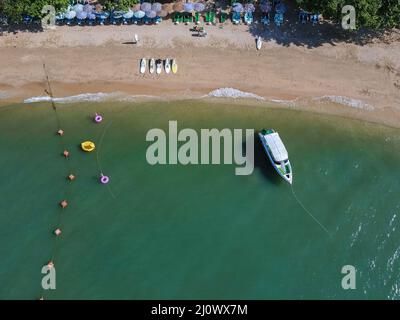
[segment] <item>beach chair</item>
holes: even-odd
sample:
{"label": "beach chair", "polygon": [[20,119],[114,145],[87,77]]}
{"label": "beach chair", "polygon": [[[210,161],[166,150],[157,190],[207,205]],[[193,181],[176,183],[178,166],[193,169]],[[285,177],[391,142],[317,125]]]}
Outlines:
{"label": "beach chair", "polygon": [[225,22],[228,18],[228,14],[225,12],[221,12],[220,15],[220,23],[225,23]]}
{"label": "beach chair", "polygon": [[156,16],[154,19],[154,23],[156,24],[160,24],[162,22],[162,18],[160,16]]}
{"label": "beach chair", "polygon": [[185,24],[189,24],[189,23],[193,22],[193,17],[192,13],[188,12],[184,12],[186,13],[183,13],[183,21]]}
{"label": "beach chair", "polygon": [[275,25],[279,27],[283,24],[284,18],[283,19],[283,14],[278,12],[279,13],[275,13],[274,20]]}
{"label": "beach chair", "polygon": [[249,12],[246,12],[244,16],[244,20],[246,25],[251,25],[249,24],[253,23],[253,15],[251,11],[247,11]]}
{"label": "beach chair", "polygon": [[61,26],[65,24],[65,17],[64,13],[60,13],[56,15],[55,20],[56,25]]}
{"label": "beach chair", "polygon": [[120,24],[121,24],[122,20],[122,13],[118,12],[112,12],[110,16],[110,20],[111,24],[115,25]]}
{"label": "beach chair", "polygon": [[153,23],[153,19],[146,16],[143,18],[144,25],[145,24],[152,24]]}
{"label": "beach chair", "polygon": [[315,14],[312,14],[311,17],[311,21],[313,26],[316,26],[314,25],[318,24],[319,20],[319,13]]}
{"label": "beach chair", "polygon": [[270,20],[269,15],[267,12],[261,19],[261,23],[264,25],[270,25]]}
{"label": "beach chair", "polygon": [[98,21],[100,25],[104,25],[106,21],[109,16],[109,13],[107,12],[102,12],[98,13],[95,13],[96,19]]}
{"label": "beach chair", "polygon": [[232,16],[232,20],[233,24],[240,24],[241,20],[241,14],[238,12],[233,12]]}
{"label": "beach chair", "polygon": [[195,24],[199,24],[200,22],[200,13],[198,12],[196,12],[194,16],[194,22]]}
{"label": "beach chair", "polygon": [[205,13],[205,22],[207,25],[214,24],[215,22],[215,13],[214,11],[210,11]]}
{"label": "beach chair", "polygon": [[173,18],[173,22],[176,24],[182,23],[183,21],[183,17],[182,13],[178,12],[175,12]]}

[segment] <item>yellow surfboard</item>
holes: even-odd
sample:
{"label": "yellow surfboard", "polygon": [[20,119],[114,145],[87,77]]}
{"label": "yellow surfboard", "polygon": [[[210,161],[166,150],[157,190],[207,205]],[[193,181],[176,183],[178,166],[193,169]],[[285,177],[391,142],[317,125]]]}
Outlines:
{"label": "yellow surfboard", "polygon": [[172,61],[172,71],[175,75],[176,74],[178,70],[178,66],[174,58]]}

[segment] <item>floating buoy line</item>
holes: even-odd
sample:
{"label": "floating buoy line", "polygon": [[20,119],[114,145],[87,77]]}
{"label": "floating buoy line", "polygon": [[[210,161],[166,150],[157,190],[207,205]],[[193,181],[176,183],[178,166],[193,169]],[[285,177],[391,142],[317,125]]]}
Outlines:
{"label": "floating buoy line", "polygon": [[[57,108],[54,102],[54,98],[49,78],[46,69],[45,63],[43,63],[43,68],[46,79],[47,88],[45,91],[50,98],[52,108],[54,112],[57,123],[58,130],[56,133],[59,137],[60,146],[63,151],[61,155],[65,158],[65,163],[68,174],[67,179],[68,180],[65,192],[65,198],[58,202],[61,210],[58,214],[55,229],[53,229],[53,233],[55,240],[50,258],[45,265],[50,269],[55,267],[56,254],[59,238],[62,238],[62,218],[64,210],[66,210],[69,205],[69,199],[71,199],[71,187],[76,177],[71,167],[69,159],[71,155],[70,151],[66,147],[64,137],[65,131],[61,128],[63,128]],[[100,177],[99,180],[102,185],[107,185],[108,190],[112,197],[116,198],[109,185],[110,180],[109,176],[104,175],[102,170],[98,152],[99,152],[105,133],[112,123],[110,122],[103,131],[101,136],[98,150],[96,152],[96,157],[97,167],[100,173]],[[86,141],[81,144],[82,150],[87,152],[91,152],[95,150],[95,144],[90,141]],[[93,120],[97,125],[103,121],[103,117],[96,113]],[[39,300],[45,300],[45,289],[41,287],[41,293]]]}

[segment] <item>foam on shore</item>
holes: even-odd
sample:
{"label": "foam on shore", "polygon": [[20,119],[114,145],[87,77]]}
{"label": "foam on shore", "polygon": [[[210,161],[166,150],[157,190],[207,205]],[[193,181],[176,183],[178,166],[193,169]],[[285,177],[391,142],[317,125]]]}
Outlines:
{"label": "foam on shore", "polygon": [[342,96],[338,96],[326,95],[325,96],[314,98],[314,100],[327,101],[325,100],[339,104],[352,107],[353,108],[362,109],[371,111],[374,110],[374,107],[360,100],[350,98]]}
{"label": "foam on shore", "polygon": [[29,103],[46,102],[54,101],[56,103],[68,103],[91,102],[116,101],[127,102],[131,101],[135,101],[138,99],[147,99],[145,98],[154,99],[160,99],[159,97],[147,95],[127,95],[121,92],[105,93],[100,92],[98,93],[85,93],[71,96],[61,97],[56,97],[52,99],[48,96],[37,96],[29,98],[24,100],[24,103],[29,104]]}
{"label": "foam on shore", "polygon": [[209,97],[226,98],[232,98],[234,99],[241,98],[262,100],[266,100],[264,98],[253,93],[241,91],[237,89],[231,88],[220,88],[210,92],[207,96]]}

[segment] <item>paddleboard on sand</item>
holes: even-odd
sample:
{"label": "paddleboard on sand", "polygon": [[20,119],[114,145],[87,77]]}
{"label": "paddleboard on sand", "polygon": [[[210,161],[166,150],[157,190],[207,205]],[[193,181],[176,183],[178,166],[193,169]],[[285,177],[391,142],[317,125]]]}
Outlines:
{"label": "paddleboard on sand", "polygon": [[168,75],[169,74],[171,70],[170,60],[167,58],[165,61],[165,67],[164,65],[165,71]]}
{"label": "paddleboard on sand", "polygon": [[153,59],[151,59],[149,65],[149,71],[152,75],[154,73],[155,69],[155,60]]}
{"label": "paddleboard on sand", "polygon": [[178,69],[178,66],[175,59],[173,59],[172,62],[172,71],[174,74],[177,73]]}
{"label": "paddleboard on sand", "polygon": [[144,58],[142,58],[140,62],[140,73],[143,73],[141,74],[145,73],[146,69],[146,59]]}
{"label": "paddleboard on sand", "polygon": [[156,72],[158,75],[161,74],[162,68],[162,60],[158,60],[156,66]]}
{"label": "paddleboard on sand", "polygon": [[262,42],[261,37],[258,37],[256,42],[256,46],[257,50],[260,50],[262,46]]}

